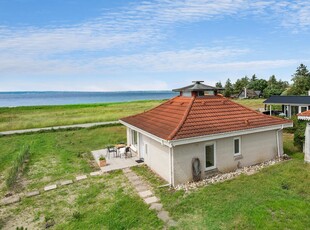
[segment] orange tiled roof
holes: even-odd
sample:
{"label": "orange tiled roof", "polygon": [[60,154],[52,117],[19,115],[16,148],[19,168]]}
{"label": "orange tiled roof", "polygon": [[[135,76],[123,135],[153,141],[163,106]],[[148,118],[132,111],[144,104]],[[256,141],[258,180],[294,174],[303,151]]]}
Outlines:
{"label": "orange tiled roof", "polygon": [[187,97],[177,96],[150,110],[143,113],[120,119],[123,121],[163,139],[172,140],[202,136],[213,134],[250,129],[268,126],[292,123],[291,121],[262,114],[232,101],[222,96],[218,95],[216,96],[192,97]]}
{"label": "orange tiled roof", "polygon": [[308,111],[305,111],[301,113],[297,114],[297,116],[306,116],[304,117],[309,116],[310,118],[310,110],[306,110]]}

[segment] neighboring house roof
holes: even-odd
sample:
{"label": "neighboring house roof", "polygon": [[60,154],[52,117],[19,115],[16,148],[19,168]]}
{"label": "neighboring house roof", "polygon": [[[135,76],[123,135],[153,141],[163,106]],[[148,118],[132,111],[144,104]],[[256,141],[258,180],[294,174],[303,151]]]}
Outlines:
{"label": "neighboring house roof", "polygon": [[269,126],[287,124],[291,124],[291,121],[262,114],[232,101],[220,95],[214,96],[190,97],[177,96],[150,110],[143,113],[123,118],[120,120],[126,123],[166,140],[174,140],[223,133],[242,130],[251,129]]}
{"label": "neighboring house roof", "polygon": [[306,110],[308,111],[305,111],[301,113],[297,114],[299,120],[310,120],[310,110]]}
{"label": "neighboring house roof", "polygon": [[[254,97],[258,97],[262,94],[261,93],[260,91],[256,91],[252,89],[247,89],[246,92],[247,95],[246,96],[248,98]],[[242,90],[238,95],[238,97],[245,97],[245,91],[246,90]]]}
{"label": "neighboring house roof", "polygon": [[271,96],[271,97],[267,99],[262,103],[269,104],[297,104],[310,105],[310,96]]}

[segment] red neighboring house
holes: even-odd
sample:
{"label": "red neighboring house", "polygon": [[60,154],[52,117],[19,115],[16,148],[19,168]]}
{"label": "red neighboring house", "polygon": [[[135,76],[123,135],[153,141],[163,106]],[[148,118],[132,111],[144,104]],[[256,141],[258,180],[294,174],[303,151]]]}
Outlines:
{"label": "red neighboring house", "polygon": [[282,155],[283,153],[282,130],[293,125],[290,120],[264,115],[232,101],[218,94],[218,88],[202,84],[202,81],[195,81],[193,85],[173,90],[181,94],[146,112],[124,118],[119,121],[127,127],[127,141],[150,168],[172,185],[175,185],[189,181],[200,176],[202,178],[214,171],[227,172],[242,166],[246,166],[266,161]]}

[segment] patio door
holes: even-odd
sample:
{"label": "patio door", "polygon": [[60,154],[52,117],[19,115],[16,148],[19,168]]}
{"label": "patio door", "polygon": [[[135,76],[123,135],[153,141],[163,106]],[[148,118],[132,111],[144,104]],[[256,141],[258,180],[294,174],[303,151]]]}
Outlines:
{"label": "patio door", "polygon": [[205,146],[205,166],[206,170],[208,170],[215,169],[216,167],[216,160],[215,151],[216,153],[215,143],[211,143],[213,144],[209,144]]}
{"label": "patio door", "polygon": [[139,158],[144,160],[145,156],[145,141],[142,134],[139,134]]}

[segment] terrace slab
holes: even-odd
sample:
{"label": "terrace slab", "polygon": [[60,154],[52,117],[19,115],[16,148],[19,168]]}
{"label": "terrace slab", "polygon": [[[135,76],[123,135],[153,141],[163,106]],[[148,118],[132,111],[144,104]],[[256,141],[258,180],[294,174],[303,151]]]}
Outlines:
{"label": "terrace slab", "polygon": [[90,176],[97,176],[101,175],[101,171],[97,171],[96,172],[92,172],[91,171]]}
{"label": "terrace slab", "polygon": [[148,186],[147,186],[143,184],[139,185],[134,188],[139,192],[140,192],[144,191],[149,190]]}
{"label": "terrace slab", "polygon": [[2,199],[1,201],[1,205],[7,205],[19,202],[21,200],[20,196],[16,195],[8,197]]}
{"label": "terrace slab", "polygon": [[40,191],[36,190],[35,191],[31,191],[25,194],[26,197],[31,197],[36,196],[40,194]]}
{"label": "terrace slab", "polygon": [[165,222],[168,222],[170,220],[169,213],[166,211],[163,210],[159,212],[157,216],[159,216],[157,217]]}
{"label": "terrace slab", "polygon": [[152,196],[154,194],[149,190],[145,191],[143,191],[138,193],[141,198],[144,198]]}
{"label": "terrace slab", "polygon": [[64,180],[66,181],[61,181],[60,184],[62,186],[71,184],[74,182],[71,180]]}
{"label": "terrace slab", "polygon": [[163,210],[162,209],[163,205],[160,203],[152,203],[149,209],[153,209],[157,211]]}
{"label": "terrace slab", "polygon": [[159,200],[157,197],[153,196],[151,197],[145,198],[144,201],[146,204],[150,204],[158,202]]}
{"label": "terrace slab", "polygon": [[79,175],[81,176],[76,176],[76,181],[78,181],[82,180],[87,179],[87,176],[85,175]]}
{"label": "terrace slab", "polygon": [[57,185],[55,184],[47,186],[44,187],[44,191],[48,191],[53,190],[57,188]]}

